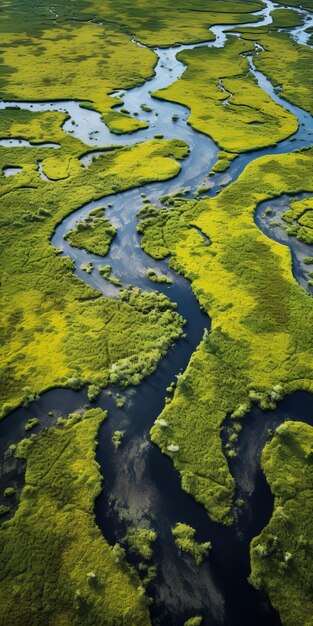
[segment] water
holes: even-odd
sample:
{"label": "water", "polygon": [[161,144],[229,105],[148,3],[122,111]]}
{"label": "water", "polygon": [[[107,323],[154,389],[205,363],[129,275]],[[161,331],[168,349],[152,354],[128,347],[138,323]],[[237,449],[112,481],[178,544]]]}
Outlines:
{"label": "water", "polygon": [[22,171],[22,168],[20,167],[15,167],[11,166],[13,167],[5,167],[3,170],[3,175],[6,177],[14,176],[21,171]]}
{"label": "water", "polygon": [[43,143],[32,143],[26,140],[17,138],[19,139],[9,138],[11,139],[0,139],[0,146],[10,148],[21,148],[25,147],[32,148],[30,147],[39,148],[60,148],[60,145],[56,143],[49,142]]}
{"label": "water", "polygon": [[[313,194],[295,194],[291,196],[287,194],[283,194],[277,198],[262,202],[258,206],[255,215],[255,221],[258,226],[267,236],[284,245],[289,247],[291,252],[293,273],[299,283],[312,295],[313,290],[308,281],[311,278],[308,273],[312,271],[312,266],[305,264],[304,259],[307,257],[312,257],[313,251],[312,246],[300,241],[294,237],[290,237],[285,230],[288,225],[281,217],[282,213],[289,209],[290,203],[299,200],[313,196]],[[269,206],[271,213],[267,215],[266,210]]]}
{"label": "water", "polygon": [[[264,412],[254,409],[245,420],[238,444],[240,453],[229,465],[236,479],[238,495],[245,499],[244,507],[234,510],[236,523],[229,529],[210,521],[204,509],[181,490],[179,477],[172,464],[149,440],[149,430],[164,406],[166,388],[180,371],[185,369],[206,328],[210,328],[210,320],[201,310],[188,282],[169,268],[166,260],[157,262],[146,255],[140,248],[136,214],[143,203],[142,193],[157,205],[161,196],[189,187],[189,198],[203,183],[217,158],[218,148],[210,138],[195,131],[188,124],[189,111],[185,107],[153,98],[150,93],[170,84],[181,76],[185,66],[175,58],[178,52],[200,46],[224,46],[230,26],[220,25],[212,28],[217,40],[199,44],[154,50],[159,58],[153,79],[129,91],[112,94],[123,98],[123,106],[149,124],[149,128],[141,130],[133,135],[117,136],[109,132],[98,113],[80,107],[78,102],[68,101],[39,103],[19,102],[20,108],[39,111],[59,111],[68,114],[62,128],[96,149],[81,159],[85,167],[92,158],[100,155],[102,146],[129,145],[150,139],[156,134],[162,134],[166,140],[177,136],[190,146],[190,155],[183,161],[180,174],[173,180],[148,185],[88,203],[67,217],[57,228],[51,243],[74,260],[76,273],[83,280],[109,297],[118,297],[118,290],[99,275],[98,268],[104,264],[112,265],[112,274],[124,284],[131,284],[147,291],[156,288],[178,303],[178,310],[186,320],[186,336],[176,343],[161,362],[156,372],[135,389],[124,391],[125,406],[116,408],[114,396],[118,389],[112,388],[102,393],[97,404],[109,410],[110,419],[105,422],[100,432],[97,456],[104,479],[102,495],[97,500],[95,510],[97,522],[110,544],[121,540],[128,527],[144,523],[158,531],[153,562],[158,568],[158,577],[149,590],[154,599],[151,611],[153,625],[175,626],[196,613],[203,615],[205,626],[280,626],[280,620],[265,598],[248,584],[250,541],[268,522],[273,507],[273,499],[260,468],[260,456],[270,428],[274,428],[286,418],[298,419],[312,423],[313,397],[308,394],[298,393],[284,399],[276,411]],[[85,389],[78,393],[68,390],[57,389],[46,393],[27,410],[21,408],[0,424],[2,450],[24,436],[24,427],[29,415],[40,418],[40,424],[33,432],[53,423],[59,417],[89,405]],[[249,162],[262,155],[287,152],[312,143],[313,123],[309,114],[283,100],[265,77],[255,69],[252,56],[248,56],[250,69],[261,87],[279,104],[298,117],[299,130],[291,137],[270,148],[252,151],[238,157],[225,174],[218,174],[210,182],[212,196],[225,184],[236,179]],[[71,247],[62,237],[96,206],[106,206],[108,219],[118,228],[118,232],[105,259]],[[213,546],[209,559],[198,567],[188,558],[179,555],[173,541],[170,528],[179,520],[196,528],[198,538],[203,541],[210,540]],[[295,277],[306,287],[300,260],[309,255],[300,243],[273,229],[267,221],[260,218],[265,209],[261,204],[256,214],[256,223],[268,235],[290,246],[293,254],[293,269]],[[4,462],[2,484],[23,485],[23,466],[7,456]],[[146,273],[148,267],[172,277],[173,285],[156,285],[148,280]],[[271,23],[270,13],[276,6],[270,0],[263,11],[257,12],[263,22],[252,23],[250,27]],[[111,439],[115,430],[125,430],[122,446],[116,452]],[[93,262],[93,274],[86,274],[79,266]],[[270,203],[277,211],[282,198]],[[42,178],[46,178],[39,160],[38,170]],[[142,103],[153,110],[149,112],[141,110]],[[0,109],[15,104],[2,102]],[[294,36],[300,36],[298,29],[293,29]],[[129,555],[130,560],[136,565],[136,560]]]}

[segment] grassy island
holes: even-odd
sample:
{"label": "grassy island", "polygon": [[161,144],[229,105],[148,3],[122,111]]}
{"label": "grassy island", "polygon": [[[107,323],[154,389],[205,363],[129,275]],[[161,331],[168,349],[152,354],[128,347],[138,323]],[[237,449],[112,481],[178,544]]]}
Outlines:
{"label": "grassy island", "polygon": [[106,542],[94,519],[94,501],[101,489],[99,468],[95,460],[95,449],[99,428],[106,416],[100,409],[92,409],[82,415],[72,414],[59,425],[20,443],[16,454],[27,461],[26,480],[17,512],[12,519],[4,523],[0,531],[1,579],[0,589],[1,619],[8,626],[24,626],[31,622],[33,626],[47,626],[52,623],[76,626],[108,626],[126,623],[148,626],[150,621],[146,598],[137,590],[141,583],[135,572],[125,561],[119,545],[112,547]]}
{"label": "grassy island", "polygon": [[285,626],[294,626],[298,624],[308,626],[312,625],[313,604],[311,591],[313,582],[311,564],[313,548],[312,534],[313,476],[313,427],[296,422],[286,422],[277,429],[273,440],[266,445],[262,457],[262,467],[275,499],[273,513],[268,525],[264,528],[259,536],[254,538],[251,544],[251,571],[250,581],[257,589],[261,589],[268,594],[273,605],[278,611]]}
{"label": "grassy island", "polygon": [[73,247],[82,248],[87,251],[101,256],[105,256],[109,249],[111,243],[117,231],[110,223],[108,219],[104,215],[104,210],[100,208],[90,212],[88,216],[81,221],[77,222],[74,229],[70,231],[68,231],[64,237]]}

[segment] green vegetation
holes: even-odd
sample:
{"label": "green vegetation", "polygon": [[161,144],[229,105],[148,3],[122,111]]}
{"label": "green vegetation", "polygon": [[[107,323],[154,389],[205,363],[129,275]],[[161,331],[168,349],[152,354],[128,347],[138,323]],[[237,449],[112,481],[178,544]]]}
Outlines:
{"label": "green vegetation", "polygon": [[225,0],[217,5],[208,6],[207,0],[181,0],[178,11],[176,5],[169,5],[166,0],[156,0],[153,5],[153,15],[151,15],[151,4],[146,0],[137,0],[135,5],[131,0],[120,0],[104,3],[97,0],[90,0],[90,6],[84,10],[87,14],[92,8],[98,19],[107,19],[118,23],[131,33],[135,35],[136,39],[149,46],[167,46],[176,43],[190,43],[196,41],[206,41],[214,38],[208,29],[218,23],[229,24],[256,21],[260,18],[250,15],[250,13],[261,8],[261,3],[256,0],[241,1]]}
{"label": "green vegetation", "polygon": [[111,265],[107,265],[99,268],[99,272],[103,278],[104,278],[113,284],[118,287],[122,286],[122,284],[120,280],[115,277],[111,276],[112,270]]}
{"label": "green vegetation", "polygon": [[148,127],[148,123],[132,118],[131,116],[121,113],[117,111],[110,111],[102,116],[104,121],[108,127],[110,131],[118,135],[126,133],[132,133],[144,128]]}
{"label": "green vegetation", "polygon": [[153,549],[152,544],[157,540],[157,534],[154,530],[146,528],[133,528],[128,531],[125,540],[128,546],[130,551],[136,554],[146,561],[148,561],[152,558],[153,554]]}
{"label": "green vegetation", "polygon": [[0,517],[1,517],[5,515],[10,512],[11,508],[5,505],[1,504],[0,505]]}
{"label": "green vegetation", "polygon": [[312,534],[313,474],[312,470],[313,448],[313,427],[296,422],[284,422],[276,431],[274,438],[266,446],[262,455],[262,467],[275,499],[272,517],[259,536],[254,538],[251,544],[251,563],[252,569],[250,581],[257,589],[261,589],[268,594],[273,605],[279,613],[284,626],[311,626],[313,613],[312,590],[312,559],[313,547]]}
{"label": "green vegetation", "polygon": [[237,157],[237,154],[225,151],[220,151],[218,154],[218,160],[212,169],[212,172],[223,172],[228,169],[228,168],[232,161],[233,160]]}
{"label": "green vegetation", "polygon": [[274,24],[271,24],[271,28],[292,28],[298,26],[304,25],[304,17],[296,11],[289,9],[276,9],[270,13]]}
{"label": "green vegetation", "polygon": [[[2,279],[2,340],[7,344],[2,358],[1,377],[2,416],[22,403],[27,404],[40,393],[55,386],[78,388],[85,384],[95,385],[100,389],[113,379],[117,382],[121,377],[123,386],[141,381],[145,372],[154,370],[160,358],[181,334],[182,320],[174,310],[174,305],[163,295],[140,294],[137,290],[116,300],[107,299],[74,276],[72,260],[59,255],[49,242],[56,225],[67,215],[87,202],[149,181],[166,179],[177,174],[181,167],[169,154],[182,159],[187,152],[185,144],[177,140],[161,141],[154,140],[143,144],[106,152],[86,168],[79,167],[66,179],[51,183],[42,180],[37,171],[37,161],[41,154],[41,149],[9,149],[10,161],[24,165],[18,180],[13,177],[4,180],[1,189],[2,215],[1,221]],[[86,152],[86,147],[80,142],[70,137],[71,145],[64,144],[69,152]],[[3,147],[0,151],[0,167],[7,163],[8,152]]]}
{"label": "green vegetation", "polygon": [[[141,83],[152,75],[156,57],[152,49],[135,46],[131,40],[133,35],[148,45],[170,45],[180,41],[185,43],[213,38],[209,30],[210,26],[217,23],[232,23],[259,20],[249,13],[258,9],[263,5],[257,0],[243,1],[225,0],[219,10],[210,12],[205,0],[184,0],[178,12],[175,6],[169,7],[165,0],[158,0],[153,7],[153,18],[148,18],[152,7],[147,0],[134,3],[129,1],[108,2],[104,3],[97,0],[80,0],[63,4],[58,0],[54,4],[51,13],[49,5],[42,4],[36,14],[30,15],[27,0],[20,0],[7,3],[1,16],[0,24],[2,47],[1,72],[3,78],[1,84],[2,98],[16,100],[53,100],[76,99],[90,108],[94,108],[104,114],[110,112],[112,107],[119,100],[110,98],[109,94],[120,88],[126,89]],[[129,131],[135,130],[135,121],[117,120],[112,122],[120,128],[127,123]],[[31,71],[36,66],[36,72]]]}
{"label": "green vegetation", "polygon": [[116,431],[115,431],[112,437],[112,441],[115,448],[115,449],[119,448],[123,440],[124,435],[124,431],[120,431],[118,430]]}
{"label": "green vegetation", "polygon": [[212,328],[193,355],[185,373],[179,376],[173,398],[165,407],[161,415],[166,427],[157,420],[151,431],[152,439],[172,459],[181,476],[183,488],[204,504],[213,520],[229,523],[234,484],[222,448],[220,430],[226,416],[231,413],[234,419],[241,419],[254,401],[263,408],[272,408],[284,394],[299,390],[313,391],[313,369],[311,364],[313,307],[312,301],[292,276],[290,249],[266,238],[254,223],[254,211],[259,202],[288,193],[312,190],[312,149],[297,153],[261,158],[251,163],[236,181],[213,199],[204,198],[197,201],[182,200],[173,206],[150,214],[148,209],[138,227],[143,236],[142,247],[155,258],[170,256],[170,265],[189,279],[200,304],[212,319]]}
{"label": "green vegetation", "polygon": [[[126,34],[119,26],[112,23],[104,25],[93,22],[71,22],[45,24],[40,34],[24,32],[23,38],[17,37],[15,21],[9,24],[7,19],[1,21],[1,38],[3,46],[1,66],[6,79],[1,84],[1,96],[7,100],[75,100],[89,102],[101,113],[107,113],[118,100],[112,98],[108,95],[120,87],[129,88],[145,81],[152,73],[156,57],[152,51],[133,45],[130,35]],[[120,129],[126,124],[126,119],[109,118],[109,123]],[[135,130],[136,121],[129,120],[127,130]],[[30,11],[26,2],[24,11]],[[36,73],[30,70],[36,66]],[[34,23],[41,20],[39,15]],[[20,18],[24,15],[20,9]],[[25,82],[25,74],[29,78]],[[8,10],[7,17],[11,17]]]}
{"label": "green vegetation", "polygon": [[[92,215],[90,212],[89,215],[82,220],[76,223],[75,228],[67,232],[64,237],[72,246],[86,250],[88,252],[96,254],[104,257],[108,252],[112,241],[117,231],[111,224],[106,217],[101,217],[99,213]],[[104,215],[104,209],[101,209],[101,214]]]}
{"label": "green vegetation", "polygon": [[282,214],[282,219],[291,226],[286,228],[287,234],[294,236],[299,240],[304,242],[310,245],[313,244],[313,198],[308,198],[306,199],[292,202],[289,209]]}
{"label": "green vegetation", "polygon": [[4,491],[4,496],[6,497],[10,497],[15,496],[16,492],[16,489],[14,487],[10,486],[11,487],[7,487]]}
{"label": "green vegetation", "polygon": [[152,108],[145,104],[141,104],[140,107],[142,111],[147,112],[152,112],[153,110]]}
{"label": "green vegetation", "polygon": [[196,532],[194,528],[184,523],[177,523],[173,529],[172,527],[172,533],[175,539],[175,542],[180,551],[190,554],[195,561],[198,566],[206,556],[207,557],[209,552],[211,548],[211,544],[209,541],[204,543],[200,543],[195,540],[194,536]]}
{"label": "green vegetation", "polygon": [[80,270],[81,268],[84,272],[85,270],[87,274],[91,274],[94,268],[93,264],[90,262],[86,264],[84,264],[84,263],[80,265]]}
{"label": "green vegetation", "polygon": [[244,29],[241,29],[242,36],[247,39],[255,41],[263,46],[264,50],[254,57],[256,68],[264,73],[270,80],[273,85],[282,87],[280,94],[283,98],[313,114],[313,95],[311,87],[313,79],[313,50],[307,46],[297,44],[287,33],[274,31],[270,33],[266,32],[269,27],[265,29],[256,28],[248,32]]}
{"label": "green vegetation", "polygon": [[35,418],[31,418],[26,422],[25,427],[24,426],[26,432],[33,429],[33,428],[39,424],[39,419],[34,417]]}
{"label": "green vegetation", "polygon": [[285,0],[280,0],[276,3],[279,4],[295,7],[301,7],[309,11],[313,10],[312,4],[312,0],[291,0],[283,1]]}
{"label": "green vegetation", "polygon": [[199,626],[202,624],[202,620],[203,621],[201,616],[196,616],[189,618],[186,622],[185,620],[184,626]]}
{"label": "green vegetation", "polygon": [[173,282],[171,278],[165,275],[161,275],[156,273],[154,269],[149,268],[146,273],[149,279],[153,282],[161,284],[164,283],[168,284],[172,284]]}
{"label": "green vegetation", "polygon": [[[230,37],[224,48],[213,48],[201,47],[179,53],[177,58],[187,65],[187,69],[179,80],[168,87],[153,94],[159,98],[183,104],[191,109],[189,122],[192,127],[211,136],[223,150],[234,154],[232,158],[239,152],[244,152],[274,144],[289,136],[297,130],[297,121],[295,117],[277,104],[258,86],[255,78],[249,72],[248,60],[243,55],[254,50],[254,44],[240,40],[236,37]],[[225,169],[230,158],[227,154],[226,163],[222,156],[222,162],[214,171],[221,171],[220,166]]]}
{"label": "green vegetation", "polygon": [[[284,394],[300,389],[313,391],[312,340],[313,303],[292,277],[289,250],[265,238],[252,221],[257,204],[285,192],[312,191],[312,151],[261,159],[250,165],[236,182],[213,199],[185,201],[182,191],[164,199],[165,206],[159,211],[146,200],[139,217],[143,248],[156,258],[170,257],[170,265],[189,279],[201,306],[212,318],[212,332],[206,332],[185,373],[179,375],[171,398],[152,429],[152,438],[172,460],[181,475],[183,488],[204,504],[212,519],[229,524],[234,485],[225,456],[235,457],[240,422],[253,403],[272,409]],[[15,108],[0,112],[0,136],[57,143],[57,148],[0,148],[0,171],[11,165],[23,168],[16,178],[2,179],[0,235],[2,278],[2,316],[1,417],[37,398],[45,390],[59,386],[77,389],[88,384],[88,399],[93,402],[106,385],[134,386],[156,369],[158,362],[182,332],[183,321],[166,295],[125,288],[110,300],[75,277],[73,263],[49,244],[56,226],[70,213],[93,200],[150,182],[165,180],[180,173],[179,160],[188,154],[188,147],[178,140],[160,141],[162,135],[147,143],[123,148],[102,148],[103,154],[85,169],[79,159],[89,151],[86,145],[61,130],[68,114],[23,112]],[[26,482],[16,514],[0,530],[1,573],[0,598],[4,626],[70,626],[146,625],[150,623],[145,587],[156,575],[155,569],[142,562],[143,581],[125,561],[125,549],[118,544],[110,548],[94,521],[94,502],[101,489],[99,469],[95,461],[96,438],[105,414],[98,408],[86,413],[58,419],[57,426],[18,444],[17,456],[27,461]],[[139,84],[152,76],[156,58],[152,46],[213,39],[209,26],[259,20],[250,13],[263,5],[257,0],[224,0],[213,6],[205,0],[181,0],[179,11],[165,0],[146,1],[55,0],[53,7],[42,1],[33,13],[25,0],[9,0],[1,11],[1,98],[17,101],[74,99],[86,108],[99,111],[112,133],[134,132],[149,125],[132,118],[126,109],[111,110],[122,101],[108,94]],[[223,149],[212,172],[224,172],[238,153],[272,144],[296,132],[297,120],[267,97],[250,74],[245,54],[253,51],[255,37],[265,50],[254,57],[256,64],[276,85],[282,84],[283,96],[313,112],[311,87],[312,50],[295,44],[287,34],[276,31],[302,21],[293,11],[274,10],[272,27],[242,31],[245,42],[232,36],[224,49],[200,48],[179,54],[187,69],[179,81],[156,96],[183,103],[191,109],[190,124],[213,137]],[[302,597],[309,590],[307,547],[311,549],[308,516],[308,466],[312,456],[311,433],[289,425],[279,428],[273,442],[267,446],[262,462],[275,496],[275,511],[269,525],[252,544],[252,583],[266,590],[288,625],[293,620],[307,626],[312,612]],[[116,231],[101,209],[95,209],[66,236],[71,245],[105,256]],[[310,201],[294,202],[284,216],[290,233],[308,242],[312,228]],[[211,542],[197,543],[194,528],[180,522],[172,530],[177,546],[200,563],[210,550]],[[148,562],[157,533],[147,528],[132,528],[125,537],[130,549]],[[229,413],[233,419],[223,454],[220,434],[223,421]],[[98,270],[103,277],[118,287],[122,285],[108,264]],[[146,274],[156,283],[172,281],[150,269]],[[124,432],[116,430],[111,440],[118,449]],[[7,487],[3,495],[15,503],[15,487]],[[194,615],[184,625],[197,626],[203,618]],[[39,422],[33,417],[24,426],[27,432]],[[116,393],[116,406],[123,407],[126,398]],[[149,49],[133,45],[132,37],[149,45]],[[293,584],[298,598],[290,609]],[[0,516],[11,510],[2,503]],[[81,267],[91,274],[92,262]],[[49,180],[40,179],[39,166]],[[203,184],[199,194],[210,188]],[[144,103],[141,110],[152,112]]]}
{"label": "green vegetation", "polygon": [[101,489],[99,469],[95,459],[96,436],[106,415],[99,409],[93,409],[83,415],[73,414],[59,426],[45,431],[19,444],[16,454],[27,461],[26,482],[18,509],[13,518],[3,524],[0,533],[1,573],[0,598],[2,619],[6,626],[23,626],[31,620],[32,626],[45,626],[52,623],[79,626],[120,624],[124,623],[146,625],[150,623],[146,600],[138,590],[139,580],[134,570],[125,562],[119,546],[109,547],[94,520],[94,501]]}

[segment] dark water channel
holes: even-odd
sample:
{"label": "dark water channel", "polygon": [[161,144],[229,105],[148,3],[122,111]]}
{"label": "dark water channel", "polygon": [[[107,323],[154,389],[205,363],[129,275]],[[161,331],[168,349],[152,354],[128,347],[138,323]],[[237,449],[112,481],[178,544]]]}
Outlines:
{"label": "dark water channel", "polygon": [[[123,407],[116,407],[116,388],[110,388],[101,394],[96,404],[109,410],[109,417],[100,430],[97,457],[103,477],[103,492],[96,502],[96,520],[110,544],[121,540],[130,526],[146,525],[159,532],[152,564],[157,566],[157,578],[147,589],[152,598],[151,615],[154,626],[177,626],[196,613],[203,615],[203,624],[209,626],[280,626],[280,620],[265,598],[246,582],[249,571],[249,544],[252,537],[259,533],[269,520],[273,505],[273,499],[260,468],[260,456],[269,432],[287,418],[313,423],[313,396],[305,393],[296,393],[284,399],[275,411],[261,411],[255,408],[246,418],[238,442],[238,456],[229,463],[236,480],[238,495],[244,499],[244,505],[234,509],[235,524],[228,528],[211,522],[203,507],[199,505],[181,489],[179,477],[170,459],[163,455],[149,440],[149,429],[164,407],[166,389],[178,373],[185,369],[205,330],[210,327],[210,320],[201,310],[188,282],[169,268],[166,261],[157,262],[146,255],[140,248],[136,214],[143,204],[142,193],[151,201],[158,204],[161,196],[188,187],[187,197],[191,197],[203,183],[211,187],[209,194],[214,195],[225,185],[237,178],[249,162],[260,156],[291,151],[312,144],[313,123],[309,114],[283,100],[265,77],[254,69],[253,58],[249,57],[250,68],[260,85],[277,102],[296,115],[299,121],[298,132],[274,147],[249,152],[237,158],[226,172],[209,179],[208,175],[217,158],[218,148],[210,138],[195,131],[187,123],[189,112],[185,107],[157,100],[150,93],[175,81],[184,72],[184,65],[175,59],[178,51],[195,47],[191,45],[155,50],[159,58],[154,77],[143,85],[122,93],[117,91],[130,113],[140,112],[138,118],[149,122],[149,128],[132,135],[117,137],[109,132],[95,111],[82,110],[77,102],[45,103],[19,103],[22,109],[69,111],[70,118],[64,125],[64,129],[78,136],[98,150],[105,145],[128,145],[149,139],[160,133],[167,139],[175,137],[185,140],[190,148],[190,155],[183,161],[180,174],[173,180],[148,185],[89,203],[66,218],[58,227],[52,239],[53,244],[74,260],[76,273],[82,279],[109,297],[117,297],[119,291],[99,275],[98,268],[106,263],[112,265],[112,274],[125,285],[130,284],[146,291],[156,289],[168,295],[178,306],[178,310],[186,320],[185,335],[172,347],[155,372],[138,386],[122,393],[125,403]],[[59,417],[89,405],[85,389],[79,392],[57,389],[46,393],[27,409],[20,408],[0,424],[1,451],[25,436],[24,425],[29,417],[38,417],[41,423],[31,433],[51,424]],[[71,247],[62,237],[95,206],[106,206],[108,219],[118,228],[118,232],[105,259]],[[198,566],[189,558],[179,555],[171,534],[171,527],[178,521],[187,523],[196,528],[198,540],[213,542],[209,559]],[[1,487],[13,484],[23,486],[24,467],[5,453],[2,465]],[[302,264],[303,256],[309,256],[302,244],[292,242],[294,276],[306,287]],[[266,235],[290,245],[291,240],[282,229],[274,233],[270,224],[259,216],[265,211],[262,205],[256,213],[256,222]],[[148,267],[172,277],[173,285],[156,285],[148,280],[146,273]],[[198,45],[223,46],[231,26],[215,26],[213,30],[217,41]],[[112,442],[112,434],[117,430],[126,431],[122,444],[116,451]],[[271,21],[269,14],[275,5],[269,1],[259,14],[265,24]],[[90,262],[95,267],[89,275],[80,266]],[[150,112],[139,110],[142,103],[151,108]],[[85,166],[91,160],[90,154],[84,160]],[[129,555],[130,560],[136,565],[136,560]],[[2,108],[13,103],[2,103]]]}

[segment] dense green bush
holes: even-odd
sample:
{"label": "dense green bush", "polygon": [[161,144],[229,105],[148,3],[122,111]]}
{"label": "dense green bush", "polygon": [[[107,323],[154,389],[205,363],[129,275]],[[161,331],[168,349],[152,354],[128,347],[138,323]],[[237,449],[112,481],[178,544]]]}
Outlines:
{"label": "dense green bush", "polygon": [[[89,216],[76,224],[75,228],[64,235],[64,237],[73,247],[82,248],[88,252],[96,254],[104,257],[108,252],[112,241],[117,231],[110,223],[106,217],[101,217],[98,214],[94,215],[89,214]],[[104,216],[104,209],[102,213]]]}
{"label": "dense green bush", "polygon": [[210,542],[201,543],[197,542],[194,536],[196,532],[195,529],[188,525],[183,523],[177,523],[172,529],[172,533],[175,539],[175,542],[180,551],[190,554],[194,559],[198,566],[206,556],[207,557],[212,546]]}

